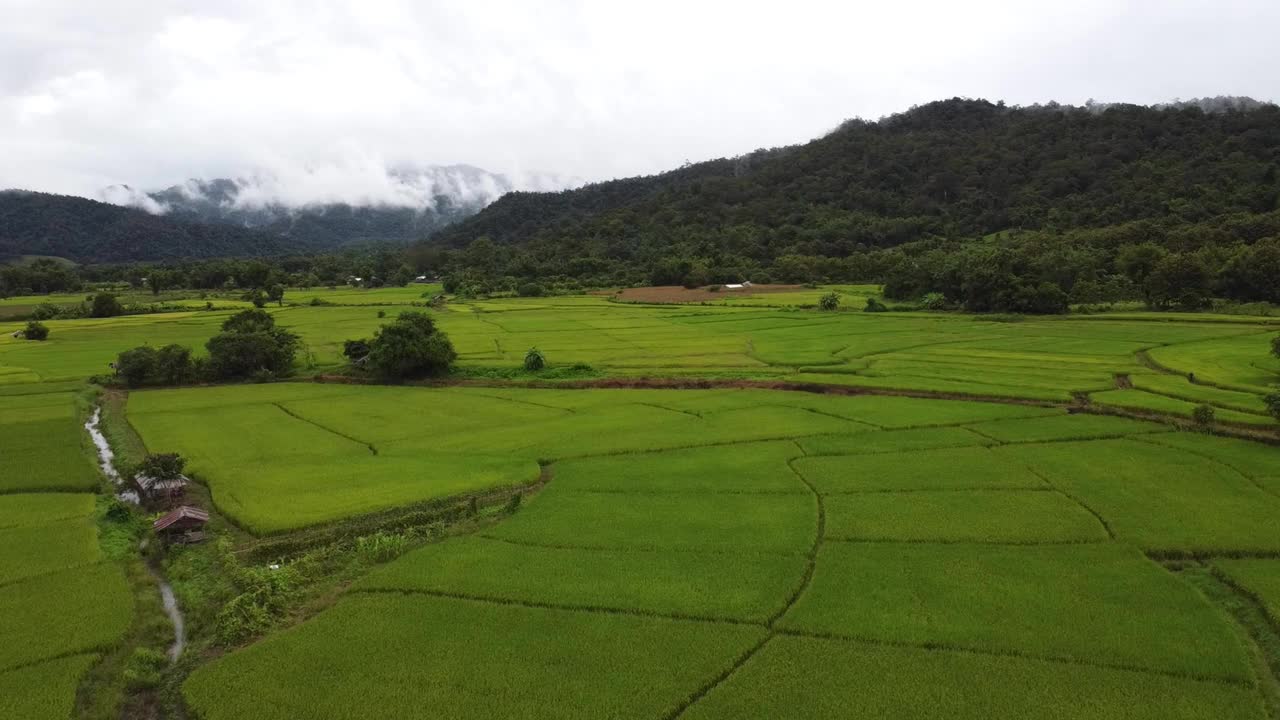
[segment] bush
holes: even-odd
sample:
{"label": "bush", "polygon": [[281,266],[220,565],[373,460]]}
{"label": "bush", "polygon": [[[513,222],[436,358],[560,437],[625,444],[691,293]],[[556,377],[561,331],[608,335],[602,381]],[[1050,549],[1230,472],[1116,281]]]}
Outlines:
{"label": "bush", "polygon": [[381,377],[394,380],[440,374],[448,371],[457,355],[446,334],[436,328],[430,316],[422,312],[403,312],[395,321],[382,327],[370,342],[366,365]]}
{"label": "bush", "polygon": [[517,288],[517,295],[523,297],[540,297],[546,294],[545,288],[541,284],[533,282],[521,283]]}
{"label": "bush", "polygon": [[124,309],[118,300],[114,295],[107,293],[100,293],[93,296],[91,300],[90,316],[94,318],[102,318],[118,316],[124,313]]}
{"label": "bush", "polygon": [[266,304],[268,300],[268,295],[259,289],[252,289],[243,294],[241,300],[252,303],[257,308],[263,308]]}
{"label": "bush", "polygon": [[117,374],[129,386],[182,384],[194,380],[197,374],[197,365],[191,354],[191,349],[175,344],[170,344],[158,350],[149,346],[142,346],[120,353],[114,365]]}
{"label": "bush", "polygon": [[1278,358],[1280,358],[1280,335],[1278,335],[1272,339],[1271,346],[1271,350],[1272,354]]}
{"label": "bush", "polygon": [[386,317],[386,311],[384,310],[378,310],[377,313],[377,317],[381,319]]}
{"label": "bush", "polygon": [[48,303],[41,303],[34,308],[30,315],[30,319],[39,321],[53,319],[58,317],[62,314],[62,310],[59,306]]}
{"label": "bush", "polygon": [[840,304],[840,297],[836,292],[832,291],[822,296],[819,300],[819,306],[822,311],[833,311],[837,310]]}
{"label": "bush", "polygon": [[1192,418],[1196,425],[1205,428],[1211,427],[1214,423],[1216,414],[1212,405],[1202,403],[1196,406],[1192,414]]}
{"label": "bush", "polygon": [[123,674],[126,683],[129,688],[135,690],[156,688],[162,680],[162,673],[169,663],[166,653],[153,649],[140,647],[135,649],[126,664]]}
{"label": "bush", "polygon": [[922,307],[927,310],[944,310],[947,306],[947,299],[942,293],[932,292],[926,294],[922,300]]}
{"label": "bush", "polygon": [[343,351],[343,355],[351,362],[358,362],[367,357],[370,351],[370,342],[368,339],[344,340]]}
{"label": "bush", "polygon": [[864,312],[884,312],[888,310],[888,307],[874,297],[868,297],[865,304]]}
{"label": "bush", "polygon": [[526,371],[536,372],[541,370],[545,367],[546,363],[545,357],[543,353],[535,347],[528,350],[524,358],[523,364]]}
{"label": "bush", "polygon": [[40,322],[36,321],[29,321],[23,332],[23,337],[28,340],[37,341],[43,341],[47,339],[49,335],[49,330],[47,326]]}
{"label": "bush", "polygon": [[1269,413],[1280,423],[1280,392],[1267,395],[1264,400]]}

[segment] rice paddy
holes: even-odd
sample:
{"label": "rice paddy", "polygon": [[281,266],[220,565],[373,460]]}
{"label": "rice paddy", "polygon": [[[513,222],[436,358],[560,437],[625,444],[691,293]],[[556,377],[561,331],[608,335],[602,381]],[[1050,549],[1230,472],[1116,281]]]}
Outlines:
{"label": "rice paddy", "polygon": [[[200,720],[401,716],[512,718],[983,718],[1268,719],[1280,714],[1263,664],[1268,645],[1172,566],[1193,563],[1280,622],[1280,451],[1273,445],[1178,428],[1198,402],[1213,405],[1220,428],[1259,437],[1274,431],[1259,398],[1280,381],[1280,363],[1265,355],[1274,327],[1241,320],[1072,317],[1011,322],[944,314],[810,311],[808,289],[694,305],[637,305],[594,296],[454,302],[432,310],[459,350],[463,382],[431,387],[293,382],[133,391],[126,418],[149,452],[179,452],[215,510],[248,544],[284,540],[409,509],[520,492],[518,509],[482,515],[470,532],[426,543],[343,584],[301,620],[220,654],[189,658],[175,701]],[[199,348],[229,311],[193,311],[98,320],[50,321],[50,341],[29,344],[0,335],[0,646],[0,717],[68,717],[81,678],[123,634],[134,612],[124,575],[99,547],[92,494],[101,481],[85,450],[75,386],[129,346],[179,342]],[[298,368],[302,376],[338,367],[342,340],[366,335],[431,288],[298,292],[272,313],[308,343]],[[573,386],[518,370],[525,349],[537,345],[561,371],[582,362]],[[848,299],[875,289],[847,287]]]}

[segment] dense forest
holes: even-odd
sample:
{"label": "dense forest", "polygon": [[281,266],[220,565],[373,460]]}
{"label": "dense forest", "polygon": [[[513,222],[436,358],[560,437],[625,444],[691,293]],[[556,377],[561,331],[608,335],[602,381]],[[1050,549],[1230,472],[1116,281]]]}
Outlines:
{"label": "dense forest", "polygon": [[60,257],[77,262],[113,263],[140,260],[174,260],[203,257],[278,255],[299,249],[287,240],[232,225],[189,223],[84,198],[25,191],[0,191],[0,260],[7,256],[40,255]]}
{"label": "dense forest", "polygon": [[908,298],[936,292],[967,309],[1041,311],[1063,308],[1068,300],[1148,299],[1155,306],[1198,306],[1214,295],[1250,300],[1280,300],[1280,178],[1280,108],[1266,103],[1229,103],[1207,112],[1199,102],[1155,108],[1129,105],[1011,107],[978,100],[955,99],[926,105],[876,122],[853,120],[812,143],[697,164],[661,175],[615,181],[553,194],[509,193],[477,215],[434,234],[426,246],[453,250],[450,267],[460,283],[482,285],[502,277],[575,277],[593,284],[699,284],[742,280],[882,280],[892,297]]}

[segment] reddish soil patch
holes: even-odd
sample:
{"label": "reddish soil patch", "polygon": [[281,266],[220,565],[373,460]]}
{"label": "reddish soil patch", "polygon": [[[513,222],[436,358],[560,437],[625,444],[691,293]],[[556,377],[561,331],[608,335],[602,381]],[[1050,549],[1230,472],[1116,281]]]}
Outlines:
{"label": "reddish soil patch", "polygon": [[730,296],[749,296],[774,292],[794,291],[804,288],[800,285],[761,284],[739,289],[731,289],[723,287],[714,292],[705,287],[690,289],[679,286],[656,286],[624,289],[614,294],[617,299],[624,302],[657,303],[684,303],[720,300]]}

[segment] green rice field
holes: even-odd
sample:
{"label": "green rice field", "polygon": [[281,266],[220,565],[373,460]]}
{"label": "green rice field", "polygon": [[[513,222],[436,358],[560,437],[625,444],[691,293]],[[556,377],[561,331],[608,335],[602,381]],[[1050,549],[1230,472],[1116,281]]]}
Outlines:
{"label": "green rice field", "polygon": [[[291,291],[272,314],[306,342],[293,381],[136,390],[110,398],[122,409],[120,433],[146,452],[180,452],[197,487],[189,497],[214,513],[213,542],[171,555],[210,584],[184,576],[179,598],[195,603],[194,648],[170,668],[160,706],[194,720],[353,720],[372,717],[513,718],[1048,718],[1056,720],[1280,720],[1280,436],[1261,398],[1280,385],[1280,362],[1267,354],[1278,328],[1262,318],[1138,314],[1009,319],[938,313],[858,311],[874,286],[840,286],[845,312],[806,309],[826,288],[728,298],[707,304],[647,305],[612,301],[608,295],[454,301],[430,310],[460,352],[452,381],[398,386],[335,382],[343,340],[365,336],[439,287]],[[86,718],[83,699],[138,616],[135,589],[100,534],[104,484],[82,425],[89,406],[83,383],[124,349],[145,343],[201,346],[232,310],[191,310],[97,320],[52,320],[48,342],[22,342],[0,321],[0,656],[0,718]],[[313,573],[371,539],[392,548],[231,642],[210,639],[224,603],[211,580],[235,556],[235,583]],[[425,534],[404,529],[420,512],[471,504],[465,519]],[[535,375],[519,367],[529,346],[546,352],[551,369]],[[1202,402],[1215,408],[1216,427],[1193,427],[1190,412]]]}

